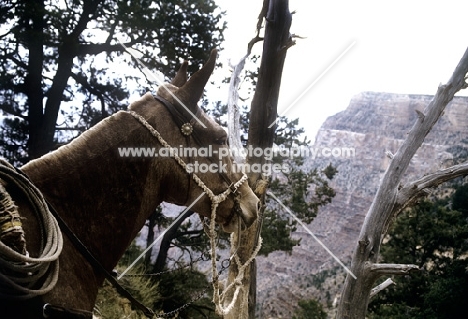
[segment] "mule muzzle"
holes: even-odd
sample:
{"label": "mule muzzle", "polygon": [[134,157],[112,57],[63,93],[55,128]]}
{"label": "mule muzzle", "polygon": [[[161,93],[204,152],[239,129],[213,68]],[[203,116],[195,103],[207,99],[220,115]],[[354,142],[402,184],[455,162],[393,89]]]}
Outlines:
{"label": "mule muzzle", "polygon": [[239,204],[239,210],[237,214],[239,216],[243,223],[246,228],[248,228],[255,222],[258,217],[258,211],[260,202],[259,202],[258,198],[254,195],[255,200],[245,201],[240,201]]}

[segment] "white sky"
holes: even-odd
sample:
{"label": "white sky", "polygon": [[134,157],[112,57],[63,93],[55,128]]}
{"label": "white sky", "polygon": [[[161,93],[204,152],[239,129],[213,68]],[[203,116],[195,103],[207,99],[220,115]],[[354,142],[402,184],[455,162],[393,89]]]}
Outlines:
{"label": "white sky", "polygon": [[[447,82],[468,45],[468,2],[459,0],[439,1],[348,1],[344,0],[328,1],[289,0],[290,12],[294,11],[291,33],[308,38],[296,40],[297,44],[289,49],[284,70],[278,110],[280,114],[315,81],[317,81],[285,115],[291,118],[300,118],[300,125],[305,127],[309,138],[313,138],[320,126],[326,118],[346,108],[352,96],[364,91],[417,94],[435,94],[439,84]],[[228,29],[225,35],[224,51],[220,55],[220,60],[225,63],[229,59],[236,61],[245,53],[247,43],[254,35],[257,18],[263,0],[217,0],[218,5],[227,12]],[[352,43],[356,43],[325,74],[321,75]],[[255,48],[261,53],[261,42]],[[459,95],[468,95],[467,89]]]}

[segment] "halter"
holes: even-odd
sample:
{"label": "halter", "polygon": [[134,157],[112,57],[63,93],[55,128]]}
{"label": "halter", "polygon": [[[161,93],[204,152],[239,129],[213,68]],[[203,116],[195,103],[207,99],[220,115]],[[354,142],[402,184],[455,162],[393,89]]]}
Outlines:
{"label": "halter", "polygon": [[[181,133],[185,136],[188,144],[190,136],[194,139],[195,143],[199,145],[203,145],[197,133],[193,129],[195,120],[192,116],[190,119],[186,119],[182,113],[171,103],[165,99],[157,95],[152,95],[155,99],[164,105],[171,115],[173,120],[180,129]],[[233,187],[234,184],[229,177],[225,172],[222,171],[218,173],[225,181],[231,189],[232,193],[236,194],[237,189]],[[199,109],[194,116],[198,117],[201,113]]]}
{"label": "halter", "polygon": [[[207,187],[205,183],[200,179],[196,173],[191,172],[184,161],[175,152],[172,156],[177,163],[188,173],[196,183],[210,199],[212,203],[212,211],[217,208],[220,203],[227,199],[228,195],[232,193],[238,197],[237,190],[248,178],[245,174],[235,183],[228,182],[229,187],[223,192],[217,195],[215,195],[211,189]],[[171,149],[171,145],[166,142],[157,130],[153,127],[140,115],[133,111],[128,111],[128,113],[141,123],[153,136],[157,138],[161,145],[166,148]],[[233,211],[227,220],[232,219],[232,215],[238,210],[233,208]],[[235,199],[235,204],[238,203]]]}
{"label": "halter", "polygon": [[[176,154],[174,152],[173,157],[178,164],[182,167],[189,177],[189,188],[190,186],[191,177],[204,192],[209,197],[212,202],[217,202],[218,204],[225,200],[231,192],[235,196],[235,205],[227,219],[227,223],[232,219],[235,213],[239,210],[237,198],[238,197],[237,190],[240,185],[247,180],[247,176],[244,173],[239,181],[233,182],[226,173],[222,171],[218,172],[219,174],[227,184],[228,188],[223,193],[216,195],[209,189],[197,175],[187,168],[187,164]],[[193,129],[194,118],[187,120],[179,110],[171,103],[165,99],[157,95],[153,95],[154,98],[166,107],[175,123],[179,127],[181,132],[186,138],[188,146],[190,136],[191,136],[198,145],[202,145],[200,138]],[[145,118],[131,110],[127,112],[140,122],[153,136],[157,138],[160,144],[166,148],[172,149],[171,145],[167,143],[157,130],[147,122]],[[200,111],[197,111],[196,116],[200,116]],[[209,161],[213,161],[210,157]],[[215,198],[217,196],[220,198]]]}
{"label": "halter", "polygon": [[[226,315],[232,310],[242,288],[242,281],[247,267],[256,256],[260,249],[262,240],[260,236],[257,246],[248,260],[242,264],[237,254],[238,246],[230,259],[234,259],[238,267],[238,274],[234,280],[220,293],[219,280],[219,275],[216,263],[216,240],[217,234],[215,228],[215,221],[217,208],[231,193],[235,195],[234,202],[234,207],[228,217],[228,222],[233,218],[234,213],[239,213],[240,207],[239,203],[237,199],[238,195],[237,190],[248,178],[245,173],[237,182],[233,183],[227,175],[223,172],[218,172],[226,182],[228,186],[226,190],[216,196],[211,189],[207,187],[197,175],[189,170],[186,163],[174,152],[173,158],[196,183],[211,200],[211,219],[209,227],[209,233],[211,249],[212,273],[214,293],[213,298],[216,308],[216,312],[221,315]],[[181,113],[168,101],[158,96],[154,96],[155,99],[163,104],[172,116],[174,121],[180,129],[182,134],[186,136],[188,141],[190,135],[198,145],[202,145],[198,135],[193,130],[193,119],[187,121]],[[147,122],[145,118],[133,111],[126,111],[131,115],[147,129],[159,142],[164,147],[171,149],[171,146],[166,142],[158,131]],[[227,292],[235,287],[232,299],[228,306],[224,307],[223,304],[227,296]]]}

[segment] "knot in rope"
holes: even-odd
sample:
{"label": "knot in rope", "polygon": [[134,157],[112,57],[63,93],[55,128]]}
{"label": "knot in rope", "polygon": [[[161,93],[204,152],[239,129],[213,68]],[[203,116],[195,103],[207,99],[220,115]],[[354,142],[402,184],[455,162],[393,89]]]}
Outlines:
{"label": "knot in rope", "polygon": [[[30,205],[37,219],[41,235],[40,242],[40,250],[37,258],[30,257],[26,250],[26,245],[19,251],[13,249],[0,240],[0,297],[12,300],[22,300],[45,294],[53,289],[56,284],[58,279],[59,263],[58,258],[62,250],[63,244],[63,239],[56,219],[52,216],[44,199],[41,193],[30,181],[25,175],[19,172],[5,160],[0,159],[0,180],[10,186],[16,187],[24,197],[28,199]],[[3,194],[4,203],[8,205],[5,207],[11,209],[14,204],[6,191]],[[17,222],[20,218],[16,211],[13,215],[13,221],[11,225],[19,231],[21,224]]]}

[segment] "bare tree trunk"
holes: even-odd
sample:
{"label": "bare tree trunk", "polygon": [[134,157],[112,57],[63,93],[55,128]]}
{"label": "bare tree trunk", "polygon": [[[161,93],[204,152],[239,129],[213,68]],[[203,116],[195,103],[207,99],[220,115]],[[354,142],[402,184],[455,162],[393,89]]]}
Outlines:
{"label": "bare tree trunk", "polygon": [[187,210],[184,215],[180,220],[167,230],[163,237],[161,241],[159,252],[154,265],[152,269],[154,273],[158,273],[163,271],[166,264],[169,249],[173,240],[177,237],[179,228],[184,221],[195,213],[191,210]]}
{"label": "bare tree trunk", "polygon": [[43,119],[43,99],[44,97],[42,85],[42,76],[44,60],[44,51],[43,53],[45,20],[44,18],[45,6],[43,1],[30,1],[25,4],[26,7],[24,20],[21,22],[26,24],[30,23],[28,30],[24,35],[29,43],[29,56],[27,69],[28,71],[25,80],[25,88],[28,99],[28,133],[29,137],[28,144],[30,158],[36,158],[45,153],[39,150],[39,145],[42,139],[41,130]]}
{"label": "bare tree trunk", "polygon": [[47,98],[44,106],[43,103],[44,94],[42,91],[42,75],[44,60],[43,46],[45,22],[44,17],[45,7],[44,0],[39,1],[30,1],[26,2],[27,13],[24,20],[32,20],[32,26],[29,35],[31,37],[29,50],[28,75],[26,79],[29,110],[28,115],[29,137],[28,143],[29,153],[29,159],[34,159],[50,151],[54,148],[54,139],[56,128],[56,124],[64,92],[69,78],[72,74],[73,60],[77,54],[77,48],[81,33],[85,30],[87,25],[100,2],[100,1],[89,2],[85,3],[83,12],[77,23],[75,28],[71,33],[64,36],[62,45],[58,46],[58,61],[57,70],[54,76],[52,85],[46,94]]}
{"label": "bare tree trunk", "polygon": [[44,54],[43,50],[44,42],[44,30],[46,26],[44,17],[45,11],[45,6],[44,1],[28,1],[24,3],[24,8],[21,12],[19,24],[25,28],[23,39],[28,45],[28,51],[27,74],[25,77],[24,89],[27,96],[28,112],[27,120],[28,124],[28,146],[30,159],[36,158],[46,153],[41,146],[44,142],[43,127],[44,118],[43,111],[43,104],[44,96],[42,84],[42,75],[44,67]]}
{"label": "bare tree trunk", "polygon": [[[154,227],[156,226],[157,222],[156,218],[159,213],[159,211],[155,211],[148,219],[148,233],[146,237],[146,248],[148,248],[154,241],[154,234],[155,236]],[[150,265],[153,249],[149,249],[146,254],[145,257],[145,265]]]}
{"label": "bare tree trunk", "polygon": [[[262,57],[255,94],[251,103],[249,130],[248,144],[255,148],[258,147],[262,149],[272,147],[273,141],[275,135],[276,125],[271,125],[276,121],[279,92],[284,63],[286,57],[287,49],[294,44],[289,31],[292,21],[292,17],[289,11],[289,1],[285,0],[270,0],[269,3],[265,1],[264,5],[268,4],[268,9],[266,16],[266,22]],[[249,175],[250,183],[254,184],[260,178],[260,173],[254,174]],[[256,163],[263,163],[265,159],[253,157],[248,160],[249,164]]]}
{"label": "bare tree trunk", "polygon": [[351,266],[351,272],[358,277],[354,279],[349,274],[346,279],[337,313],[337,319],[351,318],[356,319],[364,319],[366,313],[371,291],[375,282],[379,277],[387,275],[403,275],[409,272],[418,270],[417,265],[379,264],[378,260],[381,243],[392,221],[401,211],[420,197],[426,194],[428,188],[434,187],[443,182],[468,173],[468,163],[452,167],[424,177],[418,180],[403,186],[400,184],[402,177],[414,155],[423,142],[426,136],[443,113],[446,106],[453,98],[454,94],[463,88],[467,88],[466,77],[468,70],[468,48],[448,83],[439,87],[435,96],[423,112],[417,110],[418,118],[400,148],[394,155],[388,154],[392,159],[390,164],[383,178],[365,219],[355,248]]}
{"label": "bare tree trunk", "polygon": [[[257,147],[264,148],[272,147],[276,126],[272,124],[276,121],[278,99],[284,62],[287,50],[293,43],[289,30],[292,19],[289,9],[289,0],[264,0],[263,8],[260,19],[265,16],[266,22],[262,57],[256,90],[251,106],[248,144],[255,148]],[[243,289],[233,309],[225,318],[228,319],[255,318],[256,292],[256,268],[255,259],[247,269],[242,284]],[[262,221],[261,215],[257,222],[242,234],[239,252],[240,262],[244,263],[251,255],[257,243]],[[262,200],[262,212],[264,209],[264,199],[266,188],[259,185],[265,185],[261,173],[250,173],[249,178],[249,183]],[[229,269],[229,282],[233,280],[239,272],[234,262]],[[263,165],[266,160],[261,157],[248,158],[248,165],[258,164]],[[232,238],[234,242],[238,238]]]}

